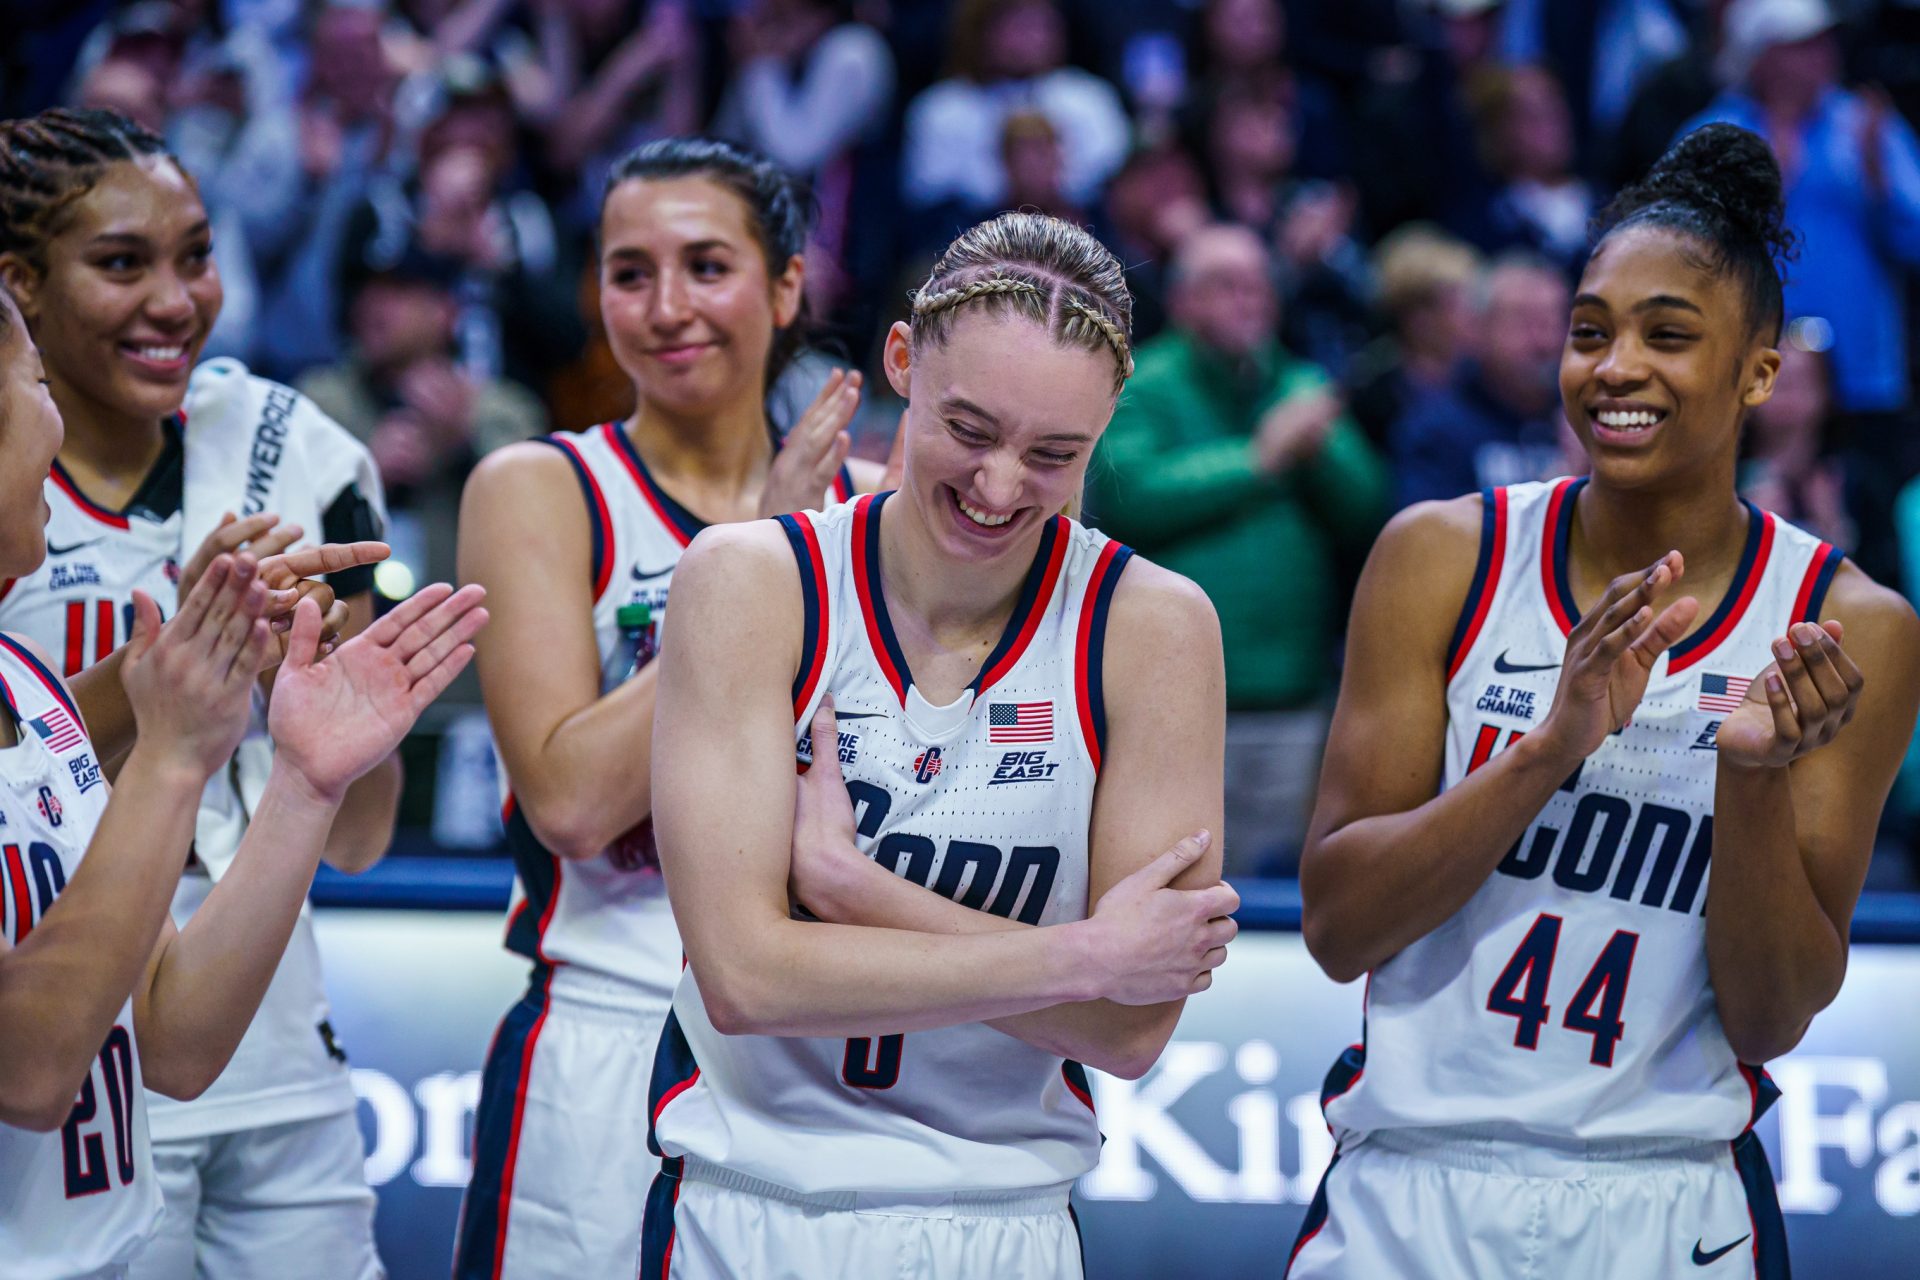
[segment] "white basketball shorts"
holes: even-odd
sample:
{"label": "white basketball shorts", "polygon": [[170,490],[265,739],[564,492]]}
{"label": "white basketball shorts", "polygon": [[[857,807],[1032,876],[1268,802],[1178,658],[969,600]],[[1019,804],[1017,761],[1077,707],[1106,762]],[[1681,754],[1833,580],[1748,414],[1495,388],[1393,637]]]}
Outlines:
{"label": "white basketball shorts", "polygon": [[1443,1130],[1379,1132],[1344,1141],[1307,1212],[1286,1280],[1620,1280],[1786,1280],[1786,1234],[1764,1150],[1751,1131],[1732,1143],[1667,1142],[1552,1148]]}

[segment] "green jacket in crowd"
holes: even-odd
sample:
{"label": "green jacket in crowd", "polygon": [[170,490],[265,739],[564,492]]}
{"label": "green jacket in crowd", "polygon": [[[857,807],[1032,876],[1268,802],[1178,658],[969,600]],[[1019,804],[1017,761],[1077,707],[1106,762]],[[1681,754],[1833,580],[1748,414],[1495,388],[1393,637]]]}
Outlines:
{"label": "green jacket in crowd", "polygon": [[1257,469],[1251,444],[1265,411],[1290,398],[1329,385],[1326,372],[1273,344],[1237,368],[1181,332],[1170,332],[1138,349],[1136,367],[1089,472],[1091,514],[1097,526],[1160,564],[1196,581],[1212,600],[1223,629],[1228,705],[1235,710],[1294,708],[1321,700],[1333,690],[1333,646],[1343,627],[1339,566],[1343,550],[1357,563],[1388,514],[1390,484],[1385,465],[1350,418],[1342,414],[1317,453],[1276,478]]}

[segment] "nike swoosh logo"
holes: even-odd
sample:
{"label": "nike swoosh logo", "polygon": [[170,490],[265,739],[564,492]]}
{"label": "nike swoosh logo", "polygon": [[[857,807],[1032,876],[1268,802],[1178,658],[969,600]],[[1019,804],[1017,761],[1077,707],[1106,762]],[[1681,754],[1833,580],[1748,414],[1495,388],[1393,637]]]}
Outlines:
{"label": "nike swoosh logo", "polygon": [[835,711],[836,721],[842,721],[877,717],[887,714],[876,712],[843,712]]}
{"label": "nike swoosh logo", "polygon": [[677,561],[659,569],[643,569],[637,565],[632,568],[632,578],[637,581],[644,581],[668,575],[674,571]]}
{"label": "nike swoosh logo", "polygon": [[1744,1235],[1733,1242],[1710,1252],[1702,1252],[1701,1243],[1697,1241],[1692,1253],[1692,1262],[1698,1266],[1706,1266],[1717,1260],[1737,1247],[1748,1239],[1748,1235]]}
{"label": "nike swoosh logo", "polygon": [[1532,673],[1559,669],[1560,663],[1538,664],[1514,664],[1507,661],[1507,651],[1503,651],[1495,660],[1493,665],[1496,672],[1502,674]]}
{"label": "nike swoosh logo", "polygon": [[64,546],[59,546],[48,542],[47,551],[49,556],[60,556],[68,554],[92,544],[98,539],[86,539]]}

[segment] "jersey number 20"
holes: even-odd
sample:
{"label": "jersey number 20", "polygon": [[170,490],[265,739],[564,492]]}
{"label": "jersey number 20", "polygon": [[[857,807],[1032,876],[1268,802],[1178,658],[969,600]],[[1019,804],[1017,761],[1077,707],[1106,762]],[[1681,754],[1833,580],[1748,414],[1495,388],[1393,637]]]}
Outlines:
{"label": "jersey number 20", "polygon": [[[119,1186],[131,1185],[136,1173],[133,1145],[134,1063],[131,1039],[125,1028],[116,1025],[110,1032],[97,1058],[105,1088],[96,1091],[93,1071],[84,1080],[78,1098],[61,1131],[66,1197],[72,1199],[109,1190],[113,1183],[111,1173],[117,1173]],[[83,1134],[82,1127],[98,1118],[100,1093],[104,1092],[110,1116],[114,1149],[111,1170],[106,1156],[104,1127]]]}

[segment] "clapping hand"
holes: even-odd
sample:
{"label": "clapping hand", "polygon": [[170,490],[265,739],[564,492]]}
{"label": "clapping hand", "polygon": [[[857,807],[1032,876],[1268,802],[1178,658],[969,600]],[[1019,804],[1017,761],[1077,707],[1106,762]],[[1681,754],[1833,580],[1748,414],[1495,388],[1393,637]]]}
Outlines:
{"label": "clapping hand", "polygon": [[261,616],[268,594],[250,554],[213,556],[174,618],[162,625],[158,605],[145,591],[133,592],[134,624],[120,673],[137,729],[137,746],[160,753],[204,780],[227,761],[247,728],[254,678],[271,644],[268,626]]}
{"label": "clapping hand", "polygon": [[1570,758],[1585,760],[1611,734],[1627,726],[1645,693],[1652,669],[1660,656],[1683,636],[1698,614],[1699,604],[1693,596],[1682,597],[1655,615],[1651,602],[1684,573],[1684,562],[1679,552],[1671,551],[1648,569],[1616,577],[1601,601],[1576,625],[1569,636],[1552,707],[1539,732],[1562,744]]}
{"label": "clapping hand", "polygon": [[814,400],[787,434],[766,478],[759,509],[762,517],[818,508],[851,449],[851,436],[847,429],[861,400],[862,374],[835,368]]}
{"label": "clapping hand", "polygon": [[349,785],[390,753],[424,710],[473,658],[471,640],[487,620],[483,588],[472,584],[457,591],[443,582],[426,587],[322,660],[320,656],[321,620],[318,604],[306,600],[297,605],[286,658],[278,674],[269,720],[279,762],[293,769],[316,795],[336,803]]}
{"label": "clapping hand", "polygon": [[1843,626],[1836,620],[1821,624],[1797,623],[1772,644],[1776,660],[1752,682],[1741,705],[1721,724],[1715,740],[1719,761],[1740,768],[1782,767],[1833,740],[1854,715],[1865,678],[1842,646]]}

